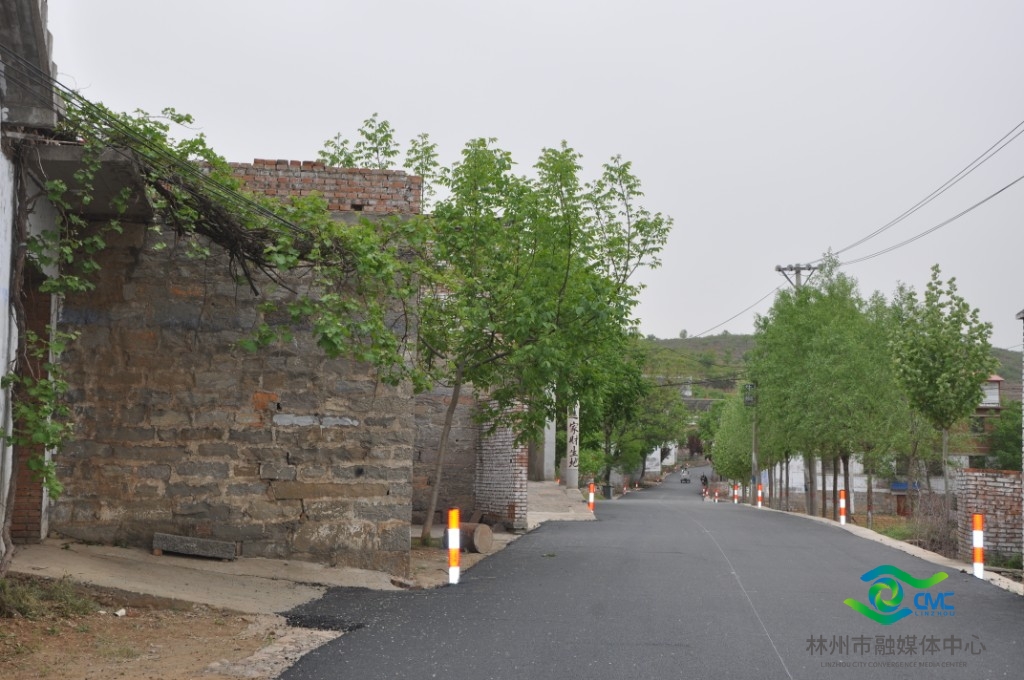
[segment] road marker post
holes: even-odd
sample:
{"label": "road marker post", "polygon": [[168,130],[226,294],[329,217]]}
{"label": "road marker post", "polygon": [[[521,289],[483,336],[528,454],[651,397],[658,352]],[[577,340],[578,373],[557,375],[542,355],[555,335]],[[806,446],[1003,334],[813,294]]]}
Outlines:
{"label": "road marker post", "polygon": [[739,501],[739,485],[734,483],[733,492],[733,503],[738,505]]}
{"label": "road marker post", "polygon": [[593,512],[595,505],[595,483],[590,481],[589,486],[588,509]]}
{"label": "road marker post", "polygon": [[839,518],[841,526],[847,523],[846,494],[846,490],[842,488],[839,492]]}
{"label": "road marker post", "polygon": [[758,482],[757,489],[757,507],[759,508],[763,507],[763,491],[762,484]]}
{"label": "road marker post", "polygon": [[716,488],[714,492],[714,502],[717,503],[719,502],[719,492],[717,488]]}
{"label": "road marker post", "polygon": [[449,572],[449,584],[458,584],[460,573],[460,555],[461,551],[460,538],[460,512],[458,508],[451,508],[448,512],[448,520],[447,539],[449,556],[448,560]]}
{"label": "road marker post", "polygon": [[983,537],[984,515],[976,512],[972,517],[972,539],[973,573],[975,577],[984,579],[984,556]]}

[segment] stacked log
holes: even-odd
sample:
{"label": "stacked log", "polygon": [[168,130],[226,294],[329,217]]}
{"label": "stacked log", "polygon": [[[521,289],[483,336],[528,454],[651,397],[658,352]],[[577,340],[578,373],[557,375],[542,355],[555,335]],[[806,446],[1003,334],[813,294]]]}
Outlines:
{"label": "stacked log", "polygon": [[[487,554],[493,549],[493,532],[487,524],[467,522],[469,523],[460,523],[460,539],[462,549],[475,553]],[[444,539],[444,547],[448,548],[447,532]]]}

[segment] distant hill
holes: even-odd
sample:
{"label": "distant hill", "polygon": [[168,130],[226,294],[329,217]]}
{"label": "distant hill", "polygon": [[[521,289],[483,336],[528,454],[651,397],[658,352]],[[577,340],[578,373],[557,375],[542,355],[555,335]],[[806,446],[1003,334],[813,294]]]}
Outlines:
{"label": "distant hill", "polygon": [[711,352],[724,358],[729,357],[735,360],[745,360],[746,356],[754,347],[754,335],[732,334],[725,333],[720,335],[688,338],[660,339],[656,341],[660,346],[676,350],[682,350],[696,354]]}
{"label": "distant hill", "polygon": [[[743,366],[755,343],[754,335],[732,334],[726,333],[719,335],[689,338],[653,339],[655,345],[691,360],[685,362],[685,372],[696,381],[717,381],[728,375],[735,375]],[[1022,352],[993,348],[993,354],[999,363],[998,373],[1005,381],[1002,386],[1002,396],[1004,400],[1022,400]]]}
{"label": "distant hill", "polygon": [[749,353],[754,347],[754,335],[735,335],[726,333],[721,335],[692,338],[656,339],[651,340],[661,351],[659,365],[665,377],[671,380],[684,380],[693,384],[693,396],[700,398],[721,398],[724,394],[739,388],[746,380],[746,363]]}
{"label": "distant hill", "polygon": [[1022,397],[1022,352],[995,348],[993,352],[1000,365],[996,373],[1005,380],[1002,386],[1002,399],[1020,401]]}

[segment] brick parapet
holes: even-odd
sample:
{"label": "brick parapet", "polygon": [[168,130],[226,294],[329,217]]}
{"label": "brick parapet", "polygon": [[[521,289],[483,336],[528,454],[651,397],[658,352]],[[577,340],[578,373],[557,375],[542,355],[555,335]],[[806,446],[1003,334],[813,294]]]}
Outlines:
{"label": "brick parapet", "polygon": [[406,216],[421,213],[422,179],[397,170],[358,169],[329,167],[320,162],[256,159],[251,163],[229,163],[233,172],[250,191],[282,199],[316,193],[324,198],[332,212],[340,213],[361,212],[371,216],[397,215]]}

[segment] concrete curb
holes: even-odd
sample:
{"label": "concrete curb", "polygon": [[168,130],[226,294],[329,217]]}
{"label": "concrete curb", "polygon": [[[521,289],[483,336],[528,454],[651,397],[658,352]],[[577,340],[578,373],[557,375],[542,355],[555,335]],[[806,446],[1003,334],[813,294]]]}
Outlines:
{"label": "concrete curb", "polygon": [[[886,545],[950,570],[972,574],[972,565],[935,553],[902,541],[897,540],[861,526],[851,524],[841,525],[831,519],[780,510],[765,507],[759,508],[744,505],[748,509],[758,511],[766,511],[783,514],[828,525],[839,530],[845,530],[859,537]],[[994,573],[986,571],[983,580],[1014,594],[1024,596],[1024,583],[1020,583]]]}

